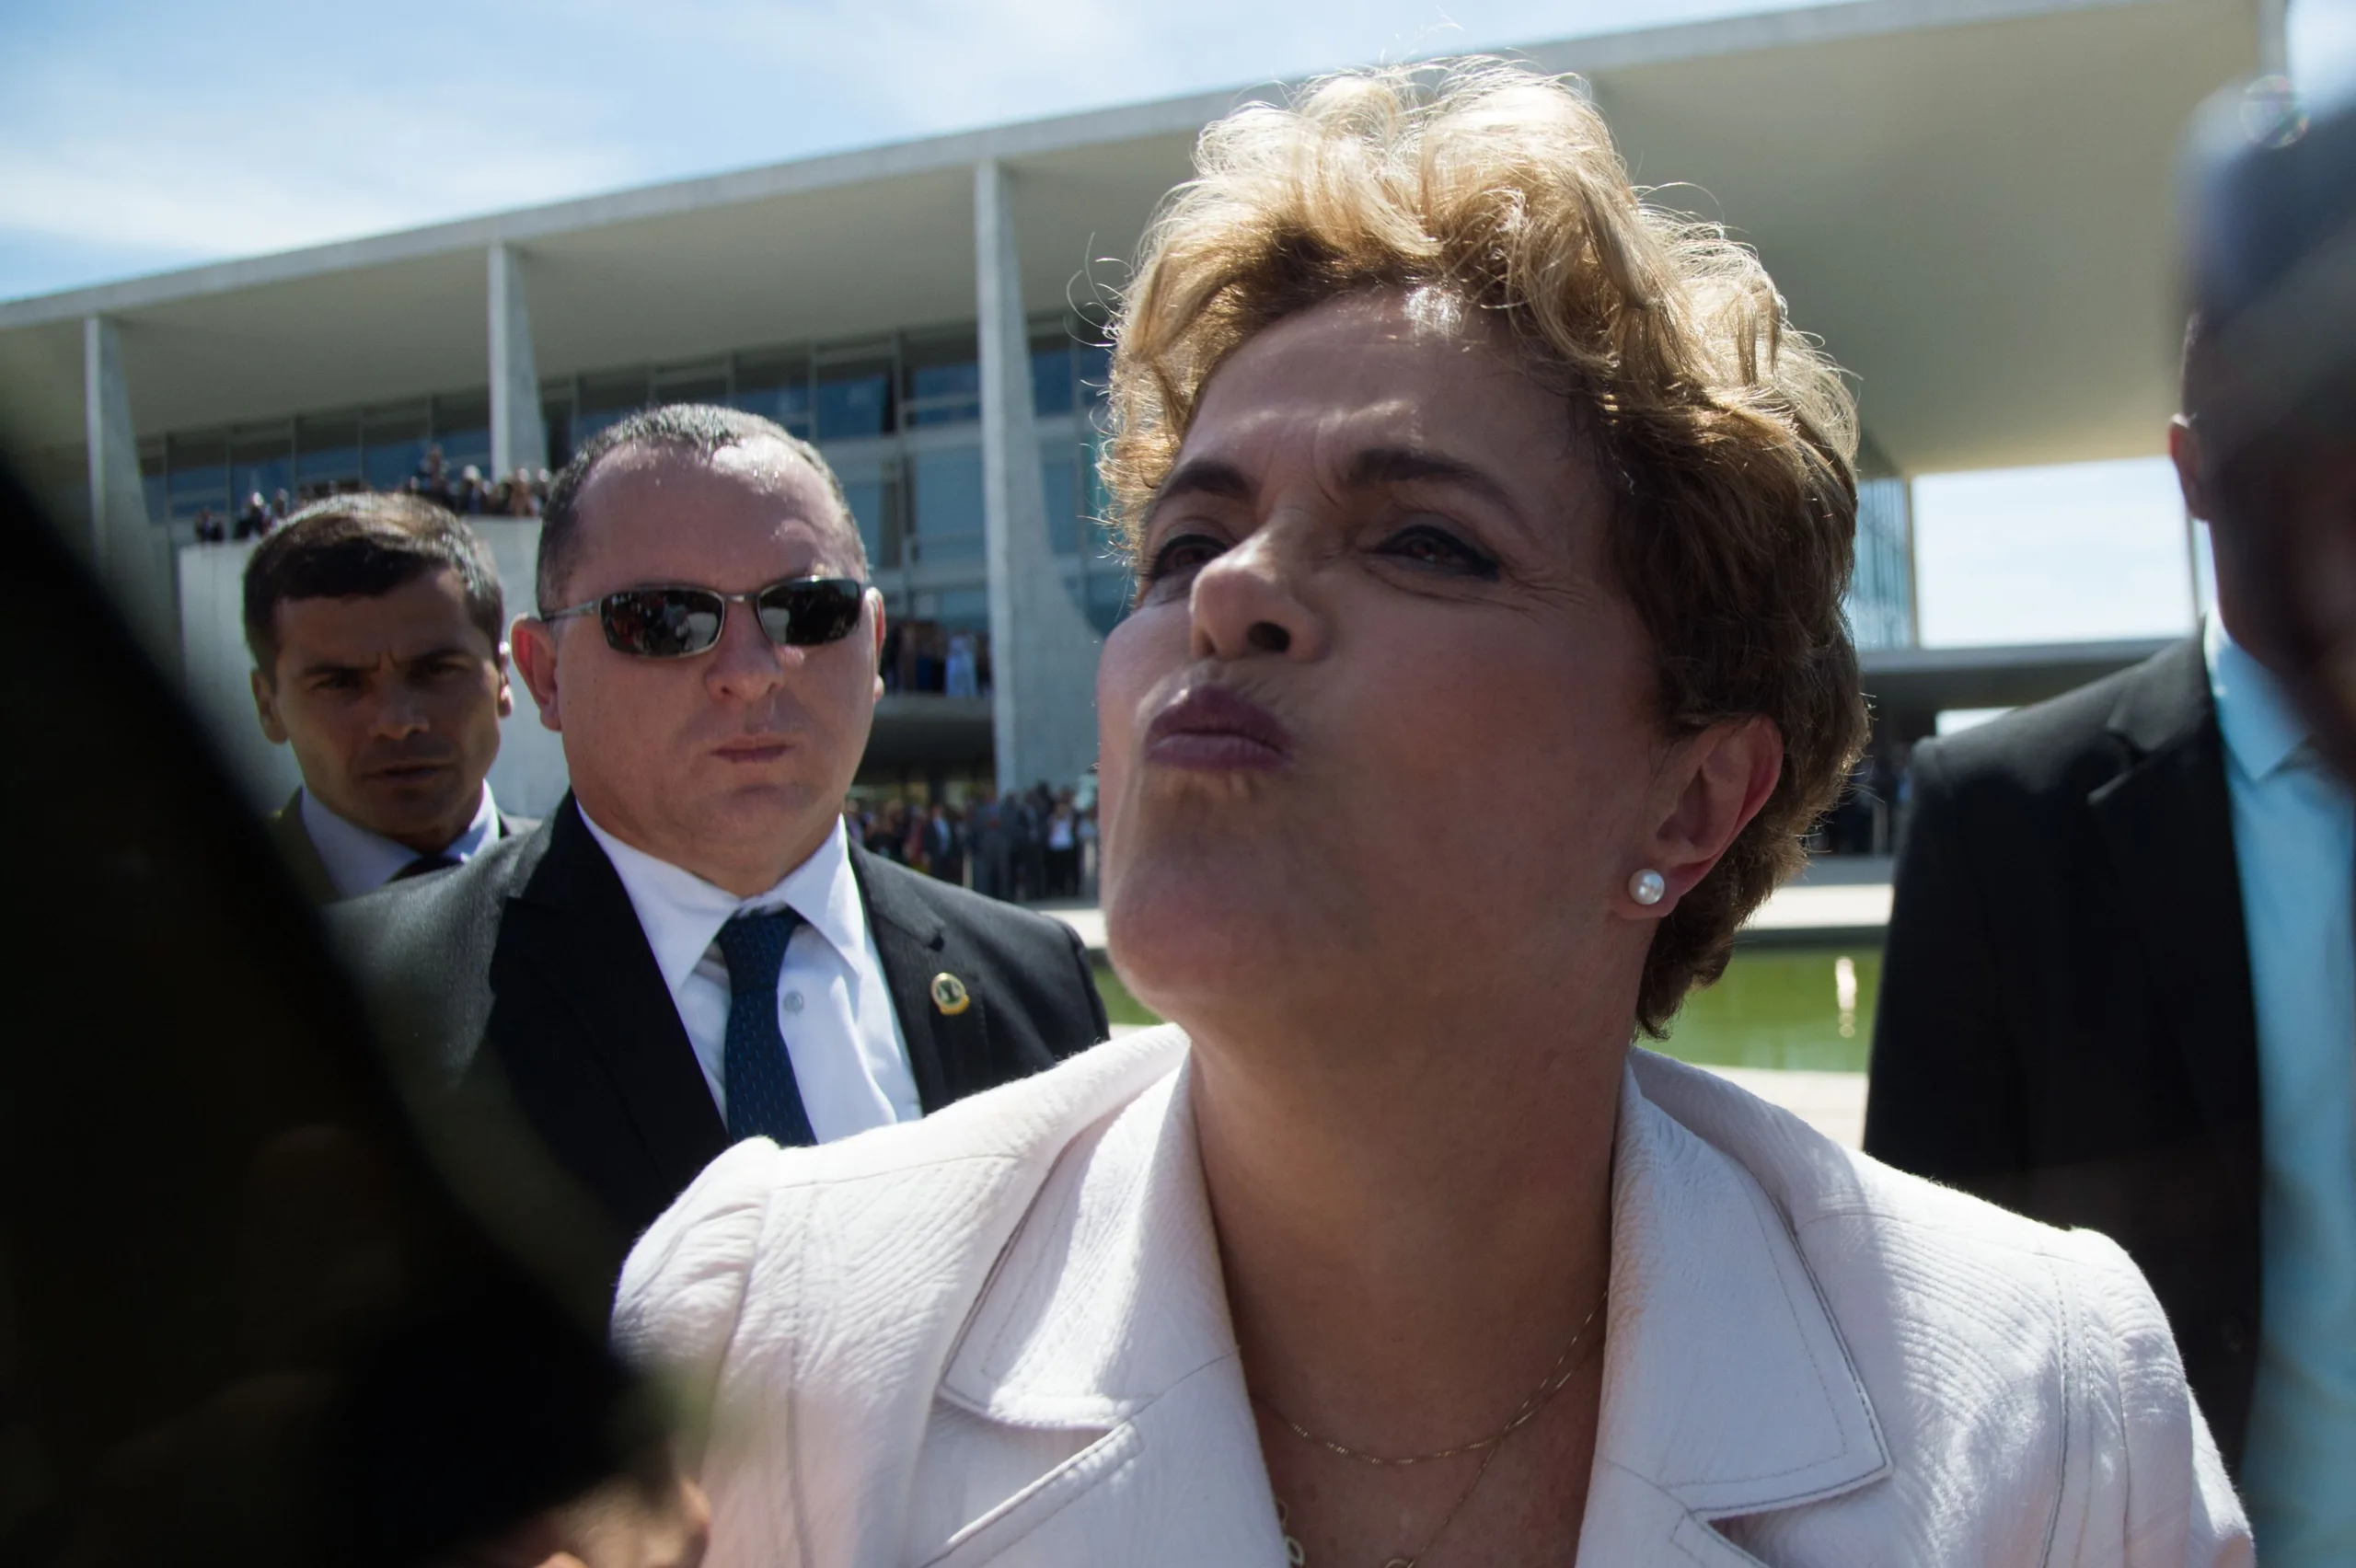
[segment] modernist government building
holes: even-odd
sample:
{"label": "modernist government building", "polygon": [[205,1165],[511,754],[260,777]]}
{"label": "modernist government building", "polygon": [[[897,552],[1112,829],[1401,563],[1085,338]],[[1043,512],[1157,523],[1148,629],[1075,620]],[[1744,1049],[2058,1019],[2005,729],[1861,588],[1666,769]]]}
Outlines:
{"label": "modernist government building", "polygon": [[[234,602],[242,548],[192,544],[199,511],[230,515],[250,492],[403,483],[435,444],[453,468],[554,467],[597,429],[652,401],[703,399],[756,410],[819,443],[843,478],[891,615],[908,629],[862,781],[1075,780],[1092,758],[1094,653],[1123,611],[1127,578],[1092,519],[1103,309],[1158,202],[1187,174],[1197,132],[1265,86],[1043,120],[775,165],[0,305],[0,422],[12,459],[100,559],[263,791],[293,778],[253,732]],[[2173,407],[2177,306],[2175,160],[2182,126],[2206,95],[2280,57],[2281,5],[2265,0],[1866,0],[1685,26],[1530,44],[1519,58],[1584,78],[1655,200],[1721,221],[1761,253],[1799,321],[1855,375],[1865,433],[1854,621],[1884,735],[1911,740],[1941,709],[2027,701],[2119,666],[2151,645],[1928,651],[1916,646],[1909,476],[2154,453]],[[561,788],[561,755],[526,714],[513,721],[495,783],[517,809],[545,809]],[[925,653],[959,629],[986,638],[993,680],[986,697],[948,696]],[[489,522],[514,610],[527,607],[534,523]]]}

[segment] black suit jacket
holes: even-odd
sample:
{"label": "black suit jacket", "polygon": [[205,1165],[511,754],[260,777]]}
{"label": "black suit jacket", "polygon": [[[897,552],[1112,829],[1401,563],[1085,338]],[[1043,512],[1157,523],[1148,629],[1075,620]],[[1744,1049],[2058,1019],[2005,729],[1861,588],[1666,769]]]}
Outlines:
{"label": "black suit jacket", "polygon": [[[339,902],[342,897],[305,826],[301,811],[302,791],[298,789],[280,809],[264,816],[265,830],[302,892],[314,905],[324,905]],[[499,813],[500,837],[516,837],[529,833],[539,825],[538,820]]]}
{"label": "black suit jacket", "polygon": [[2259,1108],[2255,1017],[2219,726],[2197,637],[2119,674],[1914,752],[1912,809],[1900,852],[1875,1032],[1865,1143],[1869,1154],[2051,1223],[2107,1231],[2134,1256],[2169,1314],[2191,1383],[2231,1467],[2239,1464],[2256,1361],[2259,1281]]}
{"label": "black suit jacket", "polygon": [[[569,797],[537,832],[489,847],[457,869],[389,887],[338,906],[329,917],[385,1020],[388,1043],[412,1074],[439,1088],[474,1088],[511,1101],[565,1169],[597,1198],[625,1238],[649,1225],[731,1141],[622,882]],[[925,1112],[1034,1072],[1108,1036],[1106,1018],[1085,951],[1068,927],[898,868],[854,847],[850,855]],[[971,1003],[953,1015],[934,1002],[932,981],[944,973],[963,981]]]}

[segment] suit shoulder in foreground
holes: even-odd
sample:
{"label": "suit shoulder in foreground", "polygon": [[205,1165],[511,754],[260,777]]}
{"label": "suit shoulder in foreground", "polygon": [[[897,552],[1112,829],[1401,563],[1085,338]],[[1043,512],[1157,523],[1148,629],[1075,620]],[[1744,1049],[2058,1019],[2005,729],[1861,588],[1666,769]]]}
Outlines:
{"label": "suit shoulder in foreground", "polygon": [[1933,759],[1938,778],[1949,790],[1972,799],[2000,794],[2022,797],[2057,796],[2070,805],[2127,761],[2136,746],[2148,749],[2198,723],[2206,715],[2208,675],[2199,636],[2175,643],[2133,666],[1964,731],[1921,743],[1917,757]]}
{"label": "suit shoulder in foreground", "polygon": [[491,963],[507,899],[528,882],[548,847],[549,827],[541,824],[526,834],[505,836],[449,871],[393,882],[326,911],[330,937],[365,991],[388,1042],[409,1063],[445,1083],[462,1073],[489,1016]]}

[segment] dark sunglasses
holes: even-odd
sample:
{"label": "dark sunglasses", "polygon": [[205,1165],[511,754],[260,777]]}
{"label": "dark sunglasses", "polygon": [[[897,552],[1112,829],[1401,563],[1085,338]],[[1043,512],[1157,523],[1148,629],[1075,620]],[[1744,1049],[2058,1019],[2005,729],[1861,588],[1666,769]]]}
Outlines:
{"label": "dark sunglasses", "polygon": [[706,652],[719,642],[730,604],[749,604],[765,637],[775,646],[816,646],[842,640],[859,625],[866,584],[842,577],[786,580],[749,593],[729,594],[692,586],[657,586],[623,590],[589,602],[543,614],[541,619],[549,623],[594,613],[598,617],[608,646],[624,653],[643,658],[680,658]]}

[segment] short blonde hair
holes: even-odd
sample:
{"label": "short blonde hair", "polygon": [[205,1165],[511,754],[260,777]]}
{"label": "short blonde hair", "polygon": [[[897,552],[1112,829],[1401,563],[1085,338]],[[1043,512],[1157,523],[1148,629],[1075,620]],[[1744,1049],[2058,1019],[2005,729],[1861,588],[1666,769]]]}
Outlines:
{"label": "short blonde hair", "polygon": [[1346,73],[1313,83],[1288,107],[1252,104],[1207,129],[1196,150],[1198,177],[1172,193],[1151,225],[1114,329],[1109,440],[1101,463],[1118,527],[1132,548],[1155,491],[1171,469],[1209,378],[1242,343],[1278,320],[1337,296],[1375,288],[1441,292],[1507,324],[1539,382],[1561,395],[1614,501],[1606,553],[1654,645],[1660,722],[1673,737],[1753,714],[1774,721],[1786,747],[1783,774],[1765,808],[1657,931],[1640,986],[1637,1023],[1658,1037],[1692,986],[1722,974],[1738,925],[1804,860],[1802,838],[1834,800],[1862,745],[1867,724],[1842,600],[1853,567],[1854,408],[1837,366],[1791,329],[1782,301],[1756,256],[1711,225],[1648,205],[1633,187],[1603,120],[1575,84],[1494,61]]}

